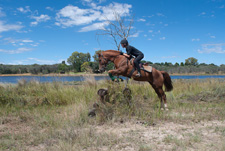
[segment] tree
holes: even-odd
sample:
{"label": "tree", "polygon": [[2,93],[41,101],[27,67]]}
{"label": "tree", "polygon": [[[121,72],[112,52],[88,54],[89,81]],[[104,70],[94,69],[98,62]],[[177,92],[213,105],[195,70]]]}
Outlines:
{"label": "tree", "polygon": [[91,73],[92,71],[91,67],[90,66],[90,62],[84,62],[81,66],[81,72],[87,72]]}
{"label": "tree", "polygon": [[74,52],[73,52],[71,56],[67,59],[67,62],[72,65],[76,73],[77,72],[81,72],[81,65],[85,62],[90,62],[90,59],[91,57],[89,53],[80,53],[76,51]]}
{"label": "tree", "polygon": [[62,63],[58,65],[58,72],[60,73],[64,73],[69,71],[69,69],[68,65],[66,65],[65,61],[62,61]]}
{"label": "tree", "polygon": [[185,65],[191,65],[195,66],[198,65],[198,60],[195,58],[191,57],[187,59],[185,59]]}
{"label": "tree", "polygon": [[179,62],[178,64],[176,61],[175,66],[179,66]]}
{"label": "tree", "polygon": [[94,62],[98,62],[98,54],[99,54],[104,50],[98,50],[94,52],[96,53],[92,56],[94,60]]}
{"label": "tree", "polygon": [[[134,21],[133,17],[131,18],[127,18],[120,16],[120,14],[118,12],[114,11],[113,15],[113,19],[111,19],[105,18],[107,22],[108,25],[109,26],[100,28],[98,33],[96,34],[98,35],[102,35],[109,36],[113,39],[115,46],[116,44],[117,50],[120,50],[120,43],[121,39],[131,37],[129,36],[133,34],[136,32],[131,32],[131,31]],[[129,20],[129,22],[126,21]]]}

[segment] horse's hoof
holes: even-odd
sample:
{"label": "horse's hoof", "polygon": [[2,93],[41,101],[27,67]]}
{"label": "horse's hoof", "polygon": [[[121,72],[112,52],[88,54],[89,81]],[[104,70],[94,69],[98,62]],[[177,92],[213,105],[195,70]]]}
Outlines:
{"label": "horse's hoof", "polygon": [[161,111],[164,111],[164,108],[161,108]]}
{"label": "horse's hoof", "polygon": [[167,108],[164,109],[167,111],[169,111],[169,109]]}

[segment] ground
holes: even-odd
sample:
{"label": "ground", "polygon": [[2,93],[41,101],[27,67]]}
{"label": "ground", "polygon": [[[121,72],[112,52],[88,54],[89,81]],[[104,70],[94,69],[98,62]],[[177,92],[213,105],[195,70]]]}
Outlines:
{"label": "ground", "polygon": [[[83,85],[68,85],[56,83],[50,84],[41,84],[37,82],[29,83],[21,82],[17,85],[5,86],[7,85],[0,86],[0,150],[10,151],[13,150],[38,151],[52,150],[57,151],[66,150],[83,151],[147,151],[152,150],[157,151],[178,150],[190,150],[203,151],[207,150],[220,151],[225,151],[225,80],[207,80],[198,81],[188,80],[177,80],[173,82],[174,90],[167,93],[169,111],[161,111],[159,107],[160,103],[154,91],[148,84],[136,83],[130,82],[132,94],[131,100],[128,105],[125,99],[122,95],[123,84],[101,83],[90,81]],[[88,111],[98,99],[97,90],[105,87],[114,92],[110,94],[111,101],[108,106],[99,103],[100,109],[96,111],[97,116],[93,117],[88,117]]]}
{"label": "ground", "polygon": [[[74,128],[68,137],[77,137],[75,135],[89,135],[94,138],[91,143],[86,146],[79,147],[79,149],[72,145],[67,145],[58,143],[54,138],[50,138],[53,140],[46,140],[39,144],[38,142],[30,144],[24,146],[23,150],[35,151],[36,150],[76,150],[78,149],[91,151],[96,150],[106,151],[111,150],[132,151],[143,150],[141,151],[156,150],[162,151],[165,150],[196,150],[200,151],[211,150],[216,150],[221,151],[225,149],[225,121],[212,120],[214,121],[204,121],[197,123],[184,123],[186,124],[169,122],[156,123],[155,125],[149,125],[143,122],[131,121],[113,123],[109,124],[89,126],[82,129],[78,129]],[[0,135],[2,139],[9,133],[15,137],[18,135],[21,137],[25,137],[30,134],[35,135],[36,132],[32,134],[34,130],[32,129],[31,125],[24,121],[17,119],[12,119],[8,118],[4,124],[0,125]],[[38,132],[41,133],[45,133],[45,128]],[[102,142],[97,142],[98,137],[102,137],[99,141],[105,140]],[[84,134],[79,134],[79,131],[83,131]],[[25,138],[13,138],[16,139],[23,139]],[[84,139],[86,137],[80,136]],[[61,132],[63,133],[69,133],[67,132]],[[68,136],[69,134],[63,134]],[[21,141],[21,147],[23,144]],[[95,145],[90,145],[93,143]],[[98,144],[101,146],[96,146]],[[18,144],[20,141],[18,140]]]}

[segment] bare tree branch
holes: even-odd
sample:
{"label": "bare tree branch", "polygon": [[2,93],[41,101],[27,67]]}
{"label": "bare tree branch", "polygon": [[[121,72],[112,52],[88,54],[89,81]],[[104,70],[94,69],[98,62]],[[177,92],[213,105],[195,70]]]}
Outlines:
{"label": "bare tree branch", "polygon": [[99,29],[99,31],[95,34],[99,36],[101,35],[106,36],[110,36],[113,40],[118,50],[120,49],[120,40],[124,38],[126,38],[127,39],[130,35],[131,37],[131,32],[134,21],[134,17],[133,15],[131,19],[129,19],[129,25],[127,22],[128,19],[124,18],[126,17],[121,17],[115,10],[113,14],[114,15],[114,19],[109,20],[106,16],[105,19],[109,26]]}

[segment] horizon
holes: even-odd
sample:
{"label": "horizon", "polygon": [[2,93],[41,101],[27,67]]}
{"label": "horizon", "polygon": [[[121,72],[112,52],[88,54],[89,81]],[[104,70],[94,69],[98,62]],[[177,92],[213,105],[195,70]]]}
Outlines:
{"label": "horizon", "polygon": [[[119,12],[121,16],[129,18],[135,15],[133,29],[137,32],[128,38],[129,43],[144,53],[145,56],[143,60],[158,63],[165,62],[178,63],[185,62],[185,59],[192,57],[198,59],[198,63],[214,64],[218,66],[225,64],[225,41],[224,37],[225,33],[224,26],[225,28],[225,4],[224,0],[201,0],[197,1],[193,0],[184,0],[182,1],[176,0],[144,1],[140,2],[136,1],[108,0],[83,0],[71,1],[67,0],[63,1],[57,0],[53,2],[44,0],[37,1],[33,0],[0,0],[0,64],[9,65],[29,65],[36,64],[45,65],[57,64],[67,60],[74,51],[91,54],[91,58],[97,50],[117,49],[110,37],[102,37],[96,38],[96,33],[101,26],[107,27],[106,20],[101,16],[105,16],[113,21],[113,11]],[[121,49],[124,53],[126,49]]]}

